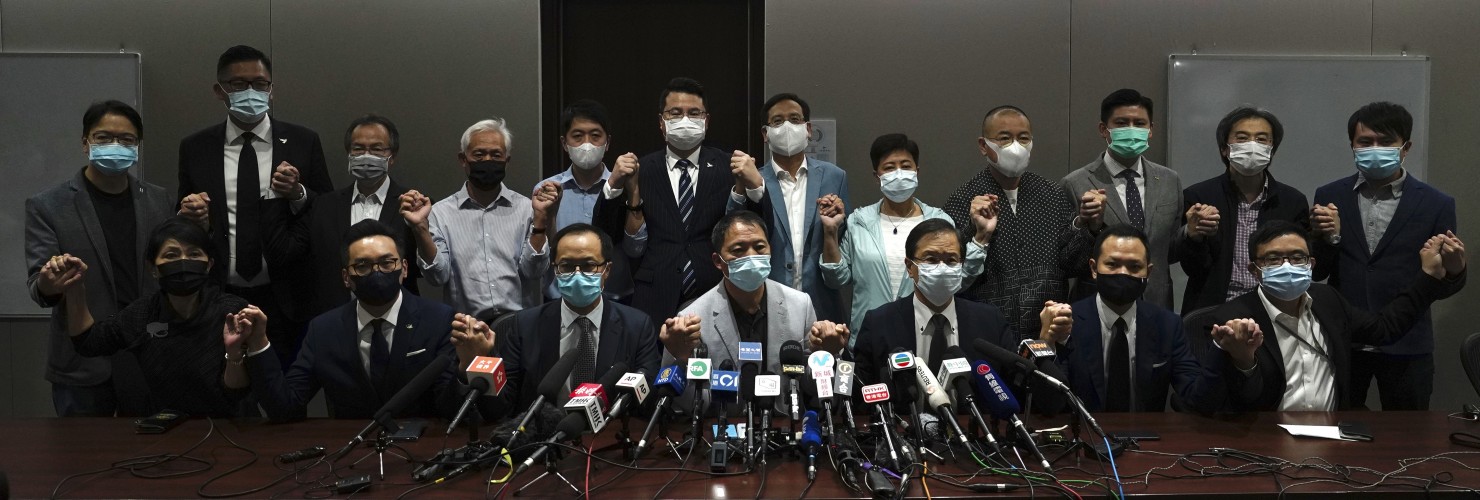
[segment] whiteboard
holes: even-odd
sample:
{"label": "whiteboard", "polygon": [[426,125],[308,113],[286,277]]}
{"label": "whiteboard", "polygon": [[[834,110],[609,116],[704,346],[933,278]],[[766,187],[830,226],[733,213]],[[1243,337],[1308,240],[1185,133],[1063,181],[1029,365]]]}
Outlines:
{"label": "whiteboard", "polygon": [[1178,171],[1185,187],[1225,172],[1215,138],[1217,124],[1228,112],[1245,103],[1271,111],[1285,127],[1282,143],[1269,168],[1274,177],[1313,198],[1316,187],[1356,173],[1346,128],[1348,119],[1359,107],[1375,101],[1388,101],[1404,106],[1414,117],[1413,146],[1404,162],[1404,169],[1421,180],[1427,176],[1430,63],[1429,57],[1391,56],[1271,56],[1173,55],[1169,57],[1167,119],[1168,166]]}
{"label": "whiteboard", "polygon": [[[0,245],[0,316],[42,316],[50,313],[30,300],[26,285],[28,263],[24,259],[25,199],[70,179],[88,161],[81,148],[82,115],[93,102],[114,99],[130,104],[143,115],[148,130],[148,116],[142,106],[141,56],[136,53],[22,53],[0,52],[0,170],[4,177],[0,187],[0,231],[7,241]],[[133,168],[134,175],[142,176],[147,160],[147,147],[141,147],[139,165]],[[145,143],[161,142],[160,147],[173,147],[156,138]]]}

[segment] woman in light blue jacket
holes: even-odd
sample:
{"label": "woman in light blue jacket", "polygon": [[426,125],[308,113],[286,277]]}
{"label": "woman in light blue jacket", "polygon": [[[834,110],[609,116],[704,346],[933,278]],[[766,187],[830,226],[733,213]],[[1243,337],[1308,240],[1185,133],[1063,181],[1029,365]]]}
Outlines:
{"label": "woman in light blue jacket", "polygon": [[[867,311],[914,293],[914,284],[906,271],[905,239],[914,227],[925,220],[935,218],[952,221],[946,213],[917,199],[914,195],[918,183],[919,151],[916,143],[903,134],[894,133],[878,137],[869,150],[874,174],[879,179],[884,198],[876,203],[856,209],[846,220],[846,229],[842,228],[844,219],[841,201],[829,196],[820,201],[819,214],[823,220],[824,234],[821,268],[824,284],[838,290],[852,284],[853,294],[849,325],[854,328],[860,326]],[[964,282],[969,283],[982,271],[986,248],[974,240],[967,247],[967,255],[962,267]],[[986,217],[988,210],[972,215],[980,234],[990,234],[995,225],[995,216]]]}

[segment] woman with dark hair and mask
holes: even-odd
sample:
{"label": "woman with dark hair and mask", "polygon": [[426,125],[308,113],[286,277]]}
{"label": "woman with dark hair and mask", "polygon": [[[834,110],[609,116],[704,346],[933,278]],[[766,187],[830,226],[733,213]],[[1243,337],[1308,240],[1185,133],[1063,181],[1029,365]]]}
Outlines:
{"label": "woman with dark hair and mask", "polygon": [[65,254],[53,257],[45,264],[61,277],[68,332],[78,353],[83,356],[104,356],[127,350],[137,357],[150,390],[149,406],[156,411],[167,409],[190,415],[237,416],[240,399],[248,393],[248,379],[242,363],[246,352],[243,340],[253,334],[261,338],[268,320],[259,308],[225,292],[208,278],[212,242],[207,231],[188,219],[176,215],[153,228],[144,254],[153,266],[146,266],[159,284],[159,292],[136,300],[111,317],[95,321],[88,308],[85,286],[82,279],[89,267],[80,258]]}

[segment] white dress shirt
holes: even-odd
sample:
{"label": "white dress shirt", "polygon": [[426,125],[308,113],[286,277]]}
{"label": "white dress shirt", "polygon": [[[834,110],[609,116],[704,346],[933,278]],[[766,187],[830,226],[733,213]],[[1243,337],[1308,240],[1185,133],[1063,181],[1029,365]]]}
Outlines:
{"label": "white dress shirt", "polygon": [[921,300],[917,293],[912,300],[916,333],[916,354],[926,365],[930,365],[929,353],[933,332],[929,327],[930,321],[935,314],[940,314],[948,321],[945,344],[947,347],[959,345],[958,322],[954,298],[940,313],[935,312]]}
{"label": "white dress shirt", "polygon": [[1146,207],[1150,205],[1145,188],[1145,176],[1142,159],[1138,157],[1133,167],[1127,167],[1121,164],[1107,151],[1104,155],[1104,162],[1110,173],[1115,186],[1115,192],[1124,207],[1128,208],[1126,198],[1126,180],[1117,176],[1123,171],[1129,169],[1137,173],[1134,179],[1142,200],[1143,213],[1147,211]]}
{"label": "white dress shirt", "polygon": [[352,225],[366,219],[377,220],[383,208],[388,191],[389,179],[388,174],[382,180],[379,187],[373,192],[367,195],[358,190],[358,182],[353,192],[353,198],[350,207],[350,224]]}
{"label": "white dress shirt", "polygon": [[366,311],[363,304],[357,301],[356,312],[358,339],[358,348],[362,365],[368,375],[370,371],[372,336],[375,332],[371,323],[375,318],[384,319],[388,324],[379,334],[386,339],[387,352],[392,352],[395,326],[398,320],[398,314],[402,304],[402,294],[398,292],[397,297],[383,316],[376,316]]}
{"label": "white dress shirt", "polygon": [[[675,197],[676,203],[682,197],[678,190],[679,181],[681,177],[681,172],[676,166],[680,158],[670,148],[665,148],[665,157],[666,169],[670,182],[671,191]],[[694,150],[687,158],[693,166],[690,172],[691,182],[690,190],[697,190],[700,169],[723,168],[725,173],[729,173],[729,164],[725,164],[718,167],[712,164],[701,164],[699,159],[702,147]],[[755,189],[746,189],[743,196],[730,189],[730,205],[743,205],[747,198],[754,202],[760,202],[765,193],[765,185],[763,183]],[[602,194],[605,199],[612,200],[621,196],[625,192],[625,188],[612,188],[609,183],[602,183]]]}
{"label": "white dress shirt", "polygon": [[1285,376],[1285,391],[1280,403],[1279,411],[1331,411],[1335,410],[1334,376],[1327,352],[1329,348],[1322,334],[1320,325],[1312,313],[1310,295],[1306,294],[1302,297],[1298,317],[1285,314],[1272,304],[1261,287],[1258,292],[1267,313],[1272,320],[1273,334],[1277,341],[1283,360]]}
{"label": "white dress shirt", "polygon": [[[605,301],[598,297],[595,307],[588,313],[584,315],[578,314],[570,308],[569,304],[562,300],[560,308],[561,312],[559,351],[557,357],[578,349],[581,332],[576,322],[577,318],[584,317],[589,319],[593,326],[592,330],[593,336],[596,340],[597,353],[599,356],[600,334]],[[572,387],[566,387],[567,391],[575,389]],[[598,373],[594,375],[599,377],[603,374]],[[569,386],[569,378],[566,385]]]}
{"label": "white dress shirt", "polygon": [[1101,325],[1101,338],[1102,354],[1105,371],[1105,381],[1109,382],[1110,344],[1114,337],[1114,326],[1117,320],[1123,319],[1127,326],[1126,335],[1129,355],[1130,383],[1129,399],[1134,407],[1136,399],[1136,319],[1138,307],[1138,303],[1133,303],[1123,315],[1117,315],[1097,294],[1095,300]]}
{"label": "white dress shirt", "polygon": [[1005,201],[1008,208],[1012,213],[1016,214],[1016,209],[1018,202],[1019,189],[1015,188],[1013,189],[1004,189]]}
{"label": "white dress shirt", "polygon": [[801,289],[803,273],[801,263],[804,259],[803,249],[807,230],[804,220],[807,207],[806,199],[809,165],[804,155],[795,178],[778,164],[774,164],[774,170],[786,209],[791,236],[792,264],[792,289]]}

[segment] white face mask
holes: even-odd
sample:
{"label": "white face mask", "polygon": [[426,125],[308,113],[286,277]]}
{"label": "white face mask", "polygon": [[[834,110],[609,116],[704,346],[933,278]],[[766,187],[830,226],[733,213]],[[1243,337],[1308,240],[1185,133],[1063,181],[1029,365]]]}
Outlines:
{"label": "white face mask", "polygon": [[1239,174],[1246,176],[1254,176],[1265,170],[1271,161],[1271,146],[1253,141],[1228,144],[1229,150],[1228,161]]}
{"label": "white face mask", "polygon": [[1004,148],[993,141],[988,140],[986,144],[994,151],[998,158],[997,162],[992,162],[999,172],[1006,176],[1015,178],[1021,176],[1028,166],[1031,152],[1031,143],[1025,145],[1019,141],[1014,141]]}
{"label": "white face mask", "polygon": [[805,150],[809,143],[810,137],[808,133],[806,124],[794,124],[787,121],[777,126],[768,126],[766,132],[770,150],[775,154],[783,156],[793,156]]}
{"label": "white face mask", "polygon": [[911,198],[918,185],[917,171],[898,169],[884,174],[880,177],[881,191],[886,198],[895,203],[901,203]]}
{"label": "white face mask", "polygon": [[916,289],[933,305],[942,306],[948,303],[955,292],[959,290],[963,279],[961,265],[931,264],[915,261],[917,268]]}
{"label": "white face mask", "polygon": [[574,147],[566,146],[566,150],[574,166],[582,170],[591,170],[600,166],[607,148],[605,145],[598,147],[590,142],[586,142]]}
{"label": "white face mask", "polygon": [[706,122],[701,119],[696,119],[685,116],[680,118],[665,120],[665,133],[667,142],[674,150],[685,151],[691,150],[700,145],[705,135]]}

